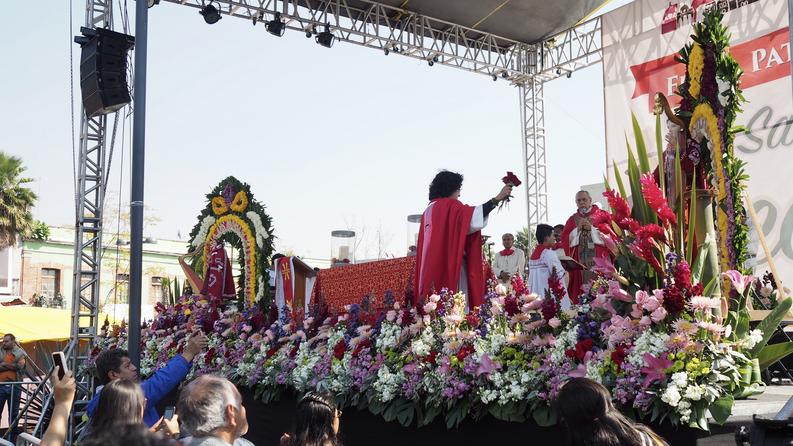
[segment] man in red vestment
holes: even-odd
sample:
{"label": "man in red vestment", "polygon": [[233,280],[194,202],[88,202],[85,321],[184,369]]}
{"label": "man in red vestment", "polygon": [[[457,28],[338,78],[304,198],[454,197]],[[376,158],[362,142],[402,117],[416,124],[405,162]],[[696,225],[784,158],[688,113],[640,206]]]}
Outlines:
{"label": "man in red vestment", "polygon": [[488,215],[499,202],[510,196],[512,185],[505,185],[497,196],[480,206],[468,206],[459,201],[463,178],[460,174],[442,170],[433,180],[429,189],[429,205],[422,216],[417,246],[414,294],[414,305],[418,305],[431,294],[444,288],[465,293],[468,298],[468,307],[473,308],[480,305],[483,301],[485,290],[482,249],[481,230],[486,224]]}
{"label": "man in red vestment", "polygon": [[[609,258],[609,252],[603,242],[603,238],[597,229],[592,226],[592,216],[601,210],[592,203],[591,195],[586,191],[579,191],[576,195],[577,212],[568,219],[561,234],[561,243],[566,254],[586,267],[591,268],[594,264],[594,257]],[[582,292],[582,286],[593,278],[593,273],[588,270],[569,271],[568,293],[574,305],[578,303],[578,299]]]}

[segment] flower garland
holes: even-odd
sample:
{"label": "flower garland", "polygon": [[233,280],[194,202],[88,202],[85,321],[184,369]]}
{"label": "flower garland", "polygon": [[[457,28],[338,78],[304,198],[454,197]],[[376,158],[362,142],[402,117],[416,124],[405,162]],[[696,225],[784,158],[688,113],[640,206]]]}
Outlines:
{"label": "flower garland", "polygon": [[[264,206],[254,199],[249,186],[233,177],[228,177],[219,183],[207,196],[207,205],[202,211],[190,235],[190,247],[195,248],[204,243],[202,262],[197,259],[195,265],[205,264],[209,248],[215,241],[223,241],[240,250],[239,261],[240,274],[237,285],[240,307],[248,307],[256,303],[265,308],[269,308],[272,298],[270,290],[266,285],[268,279],[269,259],[273,251],[271,218],[265,213]],[[203,276],[204,270],[199,268],[198,274]]]}
{"label": "flower garland", "polygon": [[694,42],[690,52],[689,59],[687,66],[690,82],[688,91],[695,100],[700,97],[702,75],[703,73],[705,61],[705,54],[703,49],[698,43]]}
{"label": "flower garland", "polygon": [[[247,297],[249,304],[253,304],[256,300],[257,293],[256,290],[257,285],[256,274],[256,239],[247,223],[239,217],[233,214],[221,216],[208,231],[207,240],[213,241],[218,239],[228,233],[234,233],[242,242],[242,250],[245,258],[244,265],[244,283],[245,289],[243,295]],[[206,265],[212,243],[205,243],[203,253],[203,264]]]}
{"label": "flower garland", "polygon": [[712,163],[712,182],[717,194],[716,222],[719,245],[719,260],[720,266],[723,271],[731,269],[729,242],[730,236],[727,214],[724,207],[730,207],[732,203],[728,199],[729,185],[725,175],[725,171],[722,161],[723,157],[721,132],[718,121],[709,103],[704,102],[695,106],[689,125],[689,131],[693,139],[700,140],[704,138],[708,140]]}

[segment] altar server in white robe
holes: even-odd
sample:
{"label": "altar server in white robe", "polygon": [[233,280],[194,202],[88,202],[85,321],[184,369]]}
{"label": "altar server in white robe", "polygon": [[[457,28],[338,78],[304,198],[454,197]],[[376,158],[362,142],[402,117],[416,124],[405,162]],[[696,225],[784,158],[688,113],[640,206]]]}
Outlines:
{"label": "altar server in white robe", "polygon": [[[562,282],[565,271],[554,249],[556,240],[553,234],[553,229],[550,225],[544,224],[539,224],[536,228],[535,235],[538,243],[531,256],[528,262],[529,266],[529,277],[528,284],[530,292],[538,294],[541,298],[545,298],[545,293],[548,288],[548,281],[553,271]],[[566,294],[562,301],[562,308],[566,309],[570,308],[570,299]]]}

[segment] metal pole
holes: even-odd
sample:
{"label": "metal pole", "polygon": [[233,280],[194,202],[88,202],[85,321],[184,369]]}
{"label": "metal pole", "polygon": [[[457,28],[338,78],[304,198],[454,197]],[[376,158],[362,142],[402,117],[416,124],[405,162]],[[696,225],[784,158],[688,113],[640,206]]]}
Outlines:
{"label": "metal pole", "polygon": [[144,177],[146,81],[147,35],[148,7],[148,2],[144,0],[136,0],[136,16],[134,73],[133,132],[130,215],[131,224],[129,310],[128,347],[130,359],[136,366],[140,366],[140,337],[141,315],[143,221],[144,203]]}

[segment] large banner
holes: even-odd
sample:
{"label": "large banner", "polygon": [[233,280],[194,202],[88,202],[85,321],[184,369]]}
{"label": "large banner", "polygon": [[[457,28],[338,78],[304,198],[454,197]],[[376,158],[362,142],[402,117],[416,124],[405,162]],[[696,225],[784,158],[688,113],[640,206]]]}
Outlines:
{"label": "large banner", "polygon": [[[690,40],[693,23],[702,19],[703,13],[711,7],[725,10],[724,22],[731,32],[731,52],[744,70],[741,86],[748,101],[736,123],[747,127],[748,131],[736,137],[735,152],[748,163],[747,172],[750,176],[748,191],[759,215],[761,224],[782,280],[787,286],[793,288],[793,208],[793,100],[791,81],[787,0],[682,0],[671,3],[667,0],[637,0],[603,16],[604,88],[608,175],[613,180],[612,160],[617,161],[617,168],[624,174],[627,168],[626,136],[629,142],[634,140],[631,124],[631,112],[636,114],[652,153],[655,154],[655,117],[652,113],[655,92],[665,93],[673,107],[680,101],[673,91],[685,78],[685,66],[674,61],[676,53]],[[767,261],[758,242],[751,246],[755,254],[756,273],[762,273],[768,269]]]}

